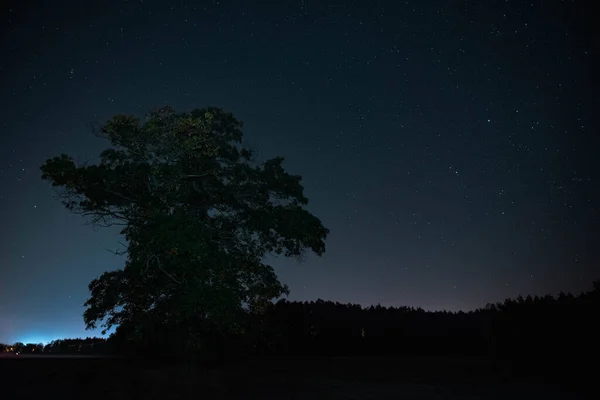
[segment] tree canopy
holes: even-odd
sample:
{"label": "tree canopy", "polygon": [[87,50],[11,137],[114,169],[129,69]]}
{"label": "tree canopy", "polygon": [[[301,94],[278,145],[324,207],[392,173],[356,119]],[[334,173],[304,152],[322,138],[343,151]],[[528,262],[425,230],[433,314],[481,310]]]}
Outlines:
{"label": "tree canopy", "polygon": [[236,329],[240,315],[246,310],[259,308],[267,302],[289,292],[287,286],[280,283],[272,267],[264,263],[265,255],[274,254],[300,258],[309,250],[321,256],[324,252],[328,229],[304,207],[308,204],[299,175],[288,174],[283,167],[284,158],[278,157],[259,163],[251,150],[242,146],[242,123],[231,114],[217,108],[196,109],[188,113],[176,113],[170,106],[151,111],[145,118],[119,114],[94,130],[95,135],[109,140],[111,146],[100,153],[100,162],[94,165],[78,165],[66,154],[49,159],[41,166],[42,178],[57,188],[64,204],[69,210],[87,217],[97,226],[120,226],[126,241],[125,248],[126,260],[124,268],[104,273],[89,284],[91,295],[85,304],[84,320],[88,329],[101,325],[105,330],[122,323],[139,327],[149,323],[180,324],[190,321],[205,321],[222,329]]}

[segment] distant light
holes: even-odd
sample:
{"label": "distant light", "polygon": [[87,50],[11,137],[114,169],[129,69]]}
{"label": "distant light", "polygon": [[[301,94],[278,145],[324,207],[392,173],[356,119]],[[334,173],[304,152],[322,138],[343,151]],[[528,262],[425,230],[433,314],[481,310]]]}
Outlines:
{"label": "distant light", "polygon": [[45,338],[33,335],[32,336],[28,336],[24,337],[17,341],[26,344],[32,343],[33,344],[43,344],[44,346],[51,342],[53,340],[55,340],[55,338],[49,339],[51,338]]}

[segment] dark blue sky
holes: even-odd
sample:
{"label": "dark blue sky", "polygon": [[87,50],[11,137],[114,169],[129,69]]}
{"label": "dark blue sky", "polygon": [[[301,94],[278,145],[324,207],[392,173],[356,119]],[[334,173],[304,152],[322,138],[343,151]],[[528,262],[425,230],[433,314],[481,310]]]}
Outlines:
{"label": "dark blue sky", "polygon": [[3,10],[1,22],[0,108],[0,342],[43,341],[66,336],[86,336],[81,315],[89,281],[104,271],[122,267],[124,260],[105,250],[118,248],[116,230],[94,229],[80,216],[69,215],[40,176],[39,166],[48,158],[64,152],[79,160],[94,159],[107,144],[91,134],[90,121],[101,122],[118,113],[142,114],[155,106],[171,105],[181,112],[209,105],[223,107],[245,122],[245,142],[263,158],[284,155],[288,171],[302,174],[311,209],[331,230],[324,257],[310,257],[303,263],[274,260],[280,279],[291,287],[291,300],[323,299],[368,304],[420,306],[427,309],[470,309],[518,295],[587,290],[598,276],[599,184],[597,77],[591,73],[600,69],[588,11],[579,2],[501,1],[234,1],[174,2],[161,1],[49,2],[18,2]]}

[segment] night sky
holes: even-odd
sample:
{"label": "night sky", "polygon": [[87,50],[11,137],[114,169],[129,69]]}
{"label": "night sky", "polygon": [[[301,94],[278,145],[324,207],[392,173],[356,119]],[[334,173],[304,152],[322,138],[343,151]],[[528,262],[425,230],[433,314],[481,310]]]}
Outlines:
{"label": "night sky", "polygon": [[468,310],[513,296],[586,290],[599,275],[600,164],[597,116],[598,50],[594,43],[590,10],[573,1],[320,1],[187,1],[18,2],[2,10],[0,73],[0,342],[38,341],[98,334],[84,330],[82,314],[89,281],[105,271],[123,267],[124,259],[105,250],[119,248],[117,229],[92,228],[83,217],[69,214],[38,170],[47,158],[64,153],[93,162],[108,143],[93,136],[89,125],[120,113],[141,115],[157,106],[170,105],[180,112],[211,105],[226,109],[244,122],[245,144],[258,151],[260,158],[284,155],[286,170],[302,175],[310,209],[331,231],[324,257],[309,256],[304,263],[280,259],[273,260],[281,280],[291,286],[290,300],[329,300],[362,304],[407,305],[429,309]]}

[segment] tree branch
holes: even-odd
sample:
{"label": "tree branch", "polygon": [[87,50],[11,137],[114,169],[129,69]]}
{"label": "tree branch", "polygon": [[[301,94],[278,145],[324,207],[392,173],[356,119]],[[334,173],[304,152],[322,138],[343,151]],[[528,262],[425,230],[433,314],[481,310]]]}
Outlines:
{"label": "tree branch", "polygon": [[114,251],[109,249],[104,249],[109,252],[110,252],[115,255],[121,256],[125,254],[127,254],[127,250],[123,251],[115,250]]}
{"label": "tree branch", "polygon": [[136,200],[135,200],[120,193],[104,188],[104,192],[105,190],[106,192],[114,195],[128,201],[132,203],[137,203]]}
{"label": "tree branch", "polygon": [[175,282],[179,284],[183,283],[180,281],[168,272],[163,268],[159,258],[156,254],[151,254],[151,252],[149,248],[147,248],[147,252],[146,267],[142,274],[146,273],[149,267],[149,262],[150,258],[154,258],[156,261],[158,268],[170,278]]}

